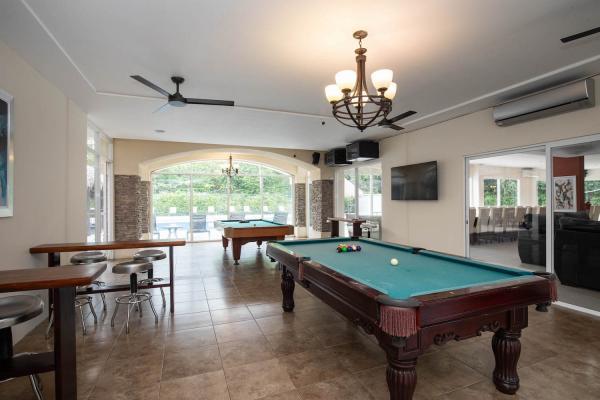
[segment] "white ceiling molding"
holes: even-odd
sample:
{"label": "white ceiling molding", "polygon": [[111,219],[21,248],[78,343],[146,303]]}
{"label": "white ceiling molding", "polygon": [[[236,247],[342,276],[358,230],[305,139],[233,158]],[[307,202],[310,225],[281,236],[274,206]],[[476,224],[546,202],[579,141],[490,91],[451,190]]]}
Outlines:
{"label": "white ceiling molding", "polygon": [[[559,44],[559,38],[598,24],[594,17],[600,13],[600,3],[593,0],[533,0],[526,2],[511,0],[500,3],[466,0],[451,7],[442,0],[427,2],[382,0],[378,12],[363,12],[363,25],[353,23],[358,5],[335,0],[326,3],[308,0],[302,9],[274,0],[266,0],[260,11],[249,1],[172,4],[149,1],[140,14],[137,2],[125,3],[115,0],[92,3],[68,0],[57,3],[40,0],[23,0],[0,5],[0,39],[17,51],[33,66],[88,112],[89,118],[112,137],[322,150],[360,139],[379,139],[415,130],[487,108],[523,94],[600,73],[600,39],[593,37],[566,45]],[[321,90],[338,70],[352,67],[353,31],[362,28],[371,32],[364,45],[368,48],[367,73],[386,65],[394,70],[399,89],[391,117],[412,108],[419,113],[401,123],[407,130],[398,132],[379,127],[362,133],[335,122]],[[181,75],[187,78],[180,91],[186,96],[232,99],[239,105],[230,110],[209,106],[194,106],[153,114],[157,102],[164,101],[128,77],[139,73],[171,92],[170,75]],[[157,139],[156,128],[166,129],[169,134]],[[196,29],[192,36],[188,27]]]}

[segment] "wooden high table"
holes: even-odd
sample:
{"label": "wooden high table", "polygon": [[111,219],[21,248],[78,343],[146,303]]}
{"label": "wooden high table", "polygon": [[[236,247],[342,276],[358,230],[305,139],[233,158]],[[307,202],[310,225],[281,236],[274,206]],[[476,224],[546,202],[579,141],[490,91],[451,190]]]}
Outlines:
{"label": "wooden high table", "polygon": [[[149,289],[163,287],[170,287],[170,312],[174,313],[174,246],[185,246],[186,240],[178,240],[160,239],[156,240],[142,240],[102,242],[78,243],[44,244],[33,247],[29,249],[31,254],[48,254],[48,267],[55,267],[60,266],[60,253],[65,252],[112,250],[164,247],[169,247],[169,278],[168,282],[162,283],[155,283],[148,285],[140,285],[138,289]],[[83,290],[78,294],[89,294],[122,291],[129,291],[129,285],[107,285],[101,287]],[[152,278],[152,271],[148,271],[148,277]]]}
{"label": "wooden high table", "polygon": [[106,269],[106,263],[102,264],[67,266],[55,269],[37,268],[0,271],[0,293],[48,289],[54,290],[54,351],[20,356],[0,365],[0,381],[5,379],[55,371],[55,400],[77,400],[76,347],[75,306],[76,286],[88,285],[99,277]]}
{"label": "wooden high table", "polygon": [[331,233],[331,237],[339,237],[339,222],[345,222],[352,223],[353,230],[352,237],[362,237],[362,232],[361,225],[367,221],[364,219],[358,219],[335,217],[327,218],[327,222],[330,222],[332,226]]}

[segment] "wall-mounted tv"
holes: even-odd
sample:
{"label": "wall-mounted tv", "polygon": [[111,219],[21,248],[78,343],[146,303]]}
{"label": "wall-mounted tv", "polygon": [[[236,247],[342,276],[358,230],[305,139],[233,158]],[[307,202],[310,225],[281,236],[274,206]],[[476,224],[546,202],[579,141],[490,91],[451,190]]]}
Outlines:
{"label": "wall-mounted tv", "polygon": [[394,167],[391,170],[392,200],[438,200],[437,173],[437,161],[432,161],[424,163]]}

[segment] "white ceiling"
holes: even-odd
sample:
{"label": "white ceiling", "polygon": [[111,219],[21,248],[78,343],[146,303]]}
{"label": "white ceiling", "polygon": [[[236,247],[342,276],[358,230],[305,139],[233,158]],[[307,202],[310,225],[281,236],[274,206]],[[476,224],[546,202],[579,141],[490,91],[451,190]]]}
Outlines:
{"label": "white ceiling", "polygon": [[[511,97],[554,84],[600,73],[600,34],[570,45],[561,45],[559,38],[599,25],[600,2],[596,0],[464,0],[451,2],[444,0],[329,1],[227,0],[211,1],[107,0],[92,2],[76,0],[7,0],[0,3],[0,39],[17,51],[86,110],[91,120],[112,137],[312,149],[327,149],[361,138],[379,138],[397,133],[381,127],[364,132],[344,127],[330,117],[330,108],[322,92],[338,70],[354,67],[355,40],[351,36],[356,29],[367,29],[367,73],[382,67],[393,68],[399,89],[392,115],[411,109],[419,112],[404,123],[406,129],[415,129],[494,105]],[[155,93],[128,77],[137,73],[171,91],[170,76],[177,74],[187,78],[181,90],[185,96],[236,100],[236,108],[193,106],[152,114],[164,101]],[[154,129],[165,129],[165,134],[155,134]]]}

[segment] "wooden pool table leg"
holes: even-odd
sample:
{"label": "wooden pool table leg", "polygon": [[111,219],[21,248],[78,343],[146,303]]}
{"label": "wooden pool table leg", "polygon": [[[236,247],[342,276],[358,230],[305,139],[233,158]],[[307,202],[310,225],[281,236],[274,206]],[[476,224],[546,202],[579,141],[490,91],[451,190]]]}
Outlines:
{"label": "wooden pool table leg", "polygon": [[281,266],[282,267],[281,284],[282,295],[283,295],[282,307],[285,312],[292,312],[295,306],[293,297],[295,285],[294,278],[292,274],[288,271],[287,271],[285,266]]}
{"label": "wooden pool table leg", "polygon": [[393,359],[388,353],[388,365],[386,371],[386,378],[390,395],[390,400],[412,400],[417,381],[417,375],[416,371],[417,359],[415,358],[403,360]]}
{"label": "wooden pool table leg", "polygon": [[517,372],[517,364],[520,356],[521,348],[521,344],[519,339],[521,335],[521,329],[515,328],[510,329],[501,329],[495,333],[492,339],[492,347],[494,354],[496,363],[493,375],[493,381],[496,387],[500,392],[508,394],[515,394],[519,387],[519,378]]}
{"label": "wooden pool table leg", "polygon": [[222,236],[222,244],[224,248],[224,250],[226,250],[228,246],[228,239],[224,236]]}
{"label": "wooden pool table leg", "polygon": [[239,265],[239,260],[241,256],[241,248],[243,243],[240,239],[232,238],[232,248],[234,261],[234,265]]}
{"label": "wooden pool table leg", "polygon": [[262,244],[262,240],[257,240],[257,246],[260,250],[260,248]]}

